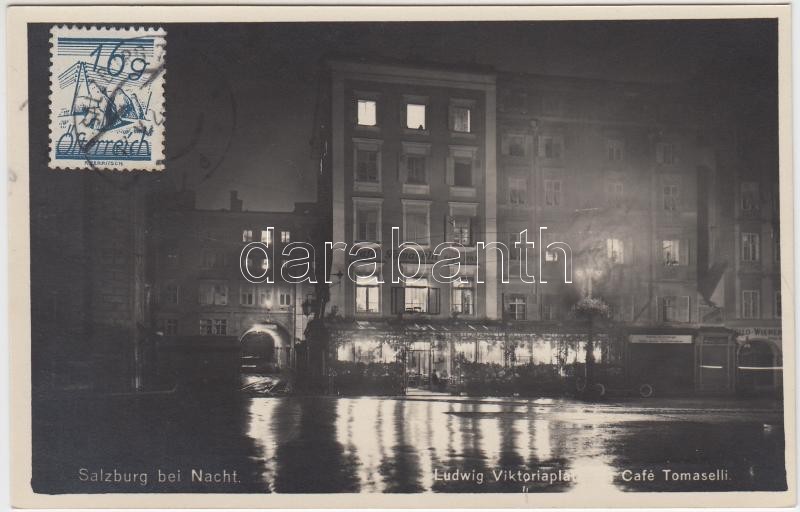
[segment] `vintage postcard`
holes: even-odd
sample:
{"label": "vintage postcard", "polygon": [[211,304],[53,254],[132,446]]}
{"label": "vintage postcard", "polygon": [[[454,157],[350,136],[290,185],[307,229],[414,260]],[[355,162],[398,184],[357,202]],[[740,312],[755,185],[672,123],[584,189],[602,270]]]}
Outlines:
{"label": "vintage postcard", "polygon": [[790,507],[796,498],[794,295],[789,6],[618,7],[336,7],[20,6],[8,8],[9,140],[13,505],[24,508],[149,507],[410,507]]}

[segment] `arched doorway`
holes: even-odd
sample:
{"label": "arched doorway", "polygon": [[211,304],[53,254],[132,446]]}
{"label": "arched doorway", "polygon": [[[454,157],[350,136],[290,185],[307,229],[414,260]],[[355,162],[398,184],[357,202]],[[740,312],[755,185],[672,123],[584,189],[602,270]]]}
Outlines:
{"label": "arched doorway", "polygon": [[746,394],[755,394],[776,393],[782,391],[782,354],[780,349],[774,341],[767,339],[750,339],[740,345],[737,351],[737,391]]}
{"label": "arched doorway", "polygon": [[291,339],[288,331],[279,324],[270,322],[265,322],[254,325],[242,334],[239,341],[241,346],[241,369],[243,373],[278,373],[291,365]]}

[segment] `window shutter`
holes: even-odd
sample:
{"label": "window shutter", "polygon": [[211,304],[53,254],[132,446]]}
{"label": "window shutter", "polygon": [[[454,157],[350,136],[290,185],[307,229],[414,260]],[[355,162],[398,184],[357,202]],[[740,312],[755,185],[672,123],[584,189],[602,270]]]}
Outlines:
{"label": "window shutter", "polygon": [[760,235],[756,234],[754,237],[755,255],[755,261],[758,262],[760,261]]}
{"label": "window shutter", "polygon": [[353,125],[357,124],[358,118],[358,114],[357,110],[358,100],[357,98],[353,98],[348,104],[347,111],[347,117]]}
{"label": "window shutter", "polygon": [[448,128],[451,132],[452,131],[454,130],[455,121],[454,123],[454,110],[452,106],[452,105],[448,107]]}
{"label": "window shutter", "polygon": [[453,186],[454,182],[454,158],[451,156],[449,156],[446,161],[446,184]]}
{"label": "window shutter", "polygon": [[391,308],[393,314],[400,314],[404,312],[405,306],[405,299],[404,294],[405,290],[403,286],[392,287]]}
{"label": "window shutter", "polygon": [[398,170],[397,175],[400,183],[406,183],[408,179],[407,174],[407,155],[403,153],[398,154]]}
{"label": "window shutter", "polygon": [[632,240],[625,240],[622,242],[623,248],[623,263],[629,265],[634,263],[633,256],[633,244]]}
{"label": "window shutter", "polygon": [[474,217],[470,217],[469,220],[469,233],[468,246],[474,246],[475,244],[475,221]]}
{"label": "window shutter", "polygon": [[428,288],[428,297],[427,312],[430,314],[440,314],[440,288]]}
{"label": "window shutter", "polygon": [[681,298],[680,303],[680,310],[679,317],[682,321],[689,322],[691,321],[690,312],[690,297],[686,296]]}
{"label": "window shutter", "polygon": [[679,260],[682,265],[690,265],[689,255],[690,254],[689,249],[690,239],[685,239],[680,241],[680,251]]}

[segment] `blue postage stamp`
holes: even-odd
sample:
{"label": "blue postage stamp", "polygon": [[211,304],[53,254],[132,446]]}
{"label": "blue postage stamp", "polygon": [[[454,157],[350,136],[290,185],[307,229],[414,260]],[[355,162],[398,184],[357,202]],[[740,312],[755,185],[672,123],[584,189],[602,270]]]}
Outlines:
{"label": "blue postage stamp", "polygon": [[115,28],[54,26],[51,31],[50,106],[50,150],[49,167],[55,169],[164,170],[165,122],[164,84],[165,76],[166,33],[163,29],[143,28]]}

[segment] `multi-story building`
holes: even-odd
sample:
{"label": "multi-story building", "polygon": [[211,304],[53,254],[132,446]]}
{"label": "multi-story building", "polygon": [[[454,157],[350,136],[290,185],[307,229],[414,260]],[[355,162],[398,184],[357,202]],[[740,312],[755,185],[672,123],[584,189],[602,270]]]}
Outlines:
{"label": "multi-story building", "polygon": [[[401,356],[412,373],[452,375],[457,360],[502,364],[581,362],[587,324],[576,318],[574,307],[581,298],[599,298],[610,307],[610,320],[598,328],[597,338],[622,350],[596,348],[596,359],[650,368],[657,366],[675,386],[708,391],[730,391],[734,386],[736,349],[730,320],[760,316],[760,307],[779,308],[778,266],[763,264],[761,245],[777,225],[773,211],[755,206],[774,183],[765,172],[755,185],[739,178],[732,180],[714,117],[679,88],[640,84],[406,64],[328,61],[329,82],[320,100],[318,144],[321,149],[321,204],[331,209],[331,241],[363,242],[376,249],[375,267],[367,266],[369,277],[347,273],[355,257],[333,250],[331,301],[336,322],[331,322],[340,360],[389,361]],[[430,250],[442,241],[463,243],[459,282],[441,283],[432,278],[438,258]],[[428,260],[416,278],[392,283],[392,268],[415,269],[414,260],[398,255],[398,243],[414,241],[423,246]],[[510,249],[502,254],[480,245],[502,242]],[[727,266],[724,255],[743,255]],[[725,191],[733,182],[740,192]]]}
{"label": "multi-story building", "polygon": [[780,215],[776,127],[735,122],[735,116],[725,117],[729,124],[719,130],[720,179],[713,186],[717,193],[715,205],[709,215],[716,218],[710,238],[709,253],[713,267],[719,271],[710,275],[714,278],[711,302],[720,307],[720,314],[715,320],[736,331],[739,344],[738,368],[741,386],[758,389],[780,389],[782,382],[782,333]]}
{"label": "multi-story building", "polygon": [[136,179],[126,175],[102,176],[98,174],[86,175],[48,171],[45,164],[41,167],[31,166],[31,314],[34,327],[31,338],[35,388],[47,390],[60,389],[131,390],[143,387],[141,348],[146,343],[149,312],[146,306],[149,287],[146,280],[145,223],[148,202],[145,193],[148,177]]}
{"label": "multi-story building", "polygon": [[[309,242],[316,213],[315,204],[297,203],[293,212],[246,211],[235,190],[231,192],[229,210],[196,210],[192,191],[183,190],[154,215],[152,224],[153,290],[153,304],[156,329],[168,338],[197,339],[217,337],[242,339],[248,333],[264,333],[273,338],[276,362],[280,365],[288,364],[292,345],[303,339],[307,318],[303,313],[302,304],[312,292],[307,283],[290,283],[282,279],[279,269],[287,257],[282,255],[284,247],[291,242]],[[268,273],[273,282],[254,283],[244,277],[241,266],[243,259],[254,277]],[[258,249],[244,256],[241,250],[251,242],[263,243],[266,250]]]}
{"label": "multi-story building", "polygon": [[[425,322],[423,329],[434,329],[433,323],[455,317],[462,321],[498,320],[501,316],[498,301],[497,256],[492,254],[479,263],[478,244],[496,241],[496,74],[481,68],[445,69],[338,61],[327,62],[331,86],[323,100],[323,124],[330,127],[325,144],[330,150],[323,162],[324,172],[320,190],[328,191],[331,210],[331,241],[372,247],[375,251],[375,266],[351,267],[354,256],[334,249],[330,273],[335,277],[330,289],[330,305],[335,315],[351,320],[366,321],[384,337],[398,330],[402,338]],[[360,352],[381,353],[382,360],[390,360],[397,354],[373,338],[365,344],[355,344],[352,338],[361,336],[356,324],[340,324],[335,333],[341,355],[358,359]],[[435,247],[444,242],[460,243],[458,283],[444,283],[434,275],[433,264],[443,256],[434,254]],[[423,263],[410,251],[392,253],[392,248],[407,242],[416,243]],[[420,369],[429,367],[433,360],[419,353],[412,357]],[[422,337],[418,351],[429,351],[430,339]],[[414,278],[393,282],[399,272]],[[388,326],[386,319],[401,319],[399,326]]]}

